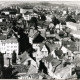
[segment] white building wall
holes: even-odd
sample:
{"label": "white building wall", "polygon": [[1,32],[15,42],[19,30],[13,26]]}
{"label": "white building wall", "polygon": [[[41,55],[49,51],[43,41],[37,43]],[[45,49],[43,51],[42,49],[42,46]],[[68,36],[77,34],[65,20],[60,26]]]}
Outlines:
{"label": "white building wall", "polygon": [[29,37],[29,43],[33,44],[33,38]]}
{"label": "white building wall", "polygon": [[20,13],[24,14],[24,12],[25,14],[27,10],[25,9],[20,8]]}
{"label": "white building wall", "polygon": [[17,43],[8,43],[1,41],[0,42],[0,51],[1,53],[5,53],[5,51],[7,55],[8,53],[10,58],[11,56],[11,52],[12,54],[14,50],[17,54],[17,58],[18,56],[19,48],[19,44]]}
{"label": "white building wall", "polygon": [[73,25],[69,24],[71,23],[66,22],[66,27],[67,27],[73,30],[77,31],[77,27]]}

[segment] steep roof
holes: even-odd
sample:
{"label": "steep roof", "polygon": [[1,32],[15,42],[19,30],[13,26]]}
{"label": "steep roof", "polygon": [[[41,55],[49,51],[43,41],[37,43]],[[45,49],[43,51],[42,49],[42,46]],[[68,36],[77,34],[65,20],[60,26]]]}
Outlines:
{"label": "steep roof", "polygon": [[22,55],[21,53],[20,59],[21,57],[21,63],[22,63],[26,60],[30,58],[28,54],[30,54],[28,52],[24,51]]}
{"label": "steep roof", "polygon": [[27,73],[28,75],[37,73],[38,70],[34,65],[30,65],[30,66]]}
{"label": "steep roof", "polygon": [[46,46],[49,48],[50,52],[51,52],[57,48],[60,48],[60,45],[59,44],[46,42]]}
{"label": "steep roof", "polygon": [[39,34],[34,38],[33,43],[41,43],[45,40],[44,37],[43,37]]}
{"label": "steep roof", "polygon": [[55,67],[62,62],[57,59],[52,57],[54,56],[50,55],[44,59],[46,60],[46,61],[52,64],[52,66],[56,66]]}
{"label": "steep roof", "polygon": [[30,29],[29,36],[29,37],[34,38],[40,33],[36,30]]}

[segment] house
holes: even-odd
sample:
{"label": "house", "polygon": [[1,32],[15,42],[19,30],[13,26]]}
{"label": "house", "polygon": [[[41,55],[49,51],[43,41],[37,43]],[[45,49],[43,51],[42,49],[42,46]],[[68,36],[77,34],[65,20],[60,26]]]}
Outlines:
{"label": "house", "polygon": [[46,43],[47,48],[48,46],[49,52],[55,59],[57,57],[55,53],[56,48],[60,49],[59,48],[61,47],[60,44],[47,42]]}
{"label": "house", "polygon": [[[12,54],[14,50],[15,51],[17,56],[17,60],[18,58],[19,47],[18,40],[17,42],[16,38],[12,37],[8,39],[7,40],[7,36],[5,35],[1,35],[0,38],[0,52],[4,54],[5,59],[5,63],[6,61],[10,62],[6,59],[8,58],[12,58]],[[6,66],[10,64],[5,64]]]}
{"label": "house", "polygon": [[46,29],[37,29],[39,30],[42,37],[46,38]]}
{"label": "house", "polygon": [[73,51],[71,52],[77,51],[76,42],[70,41],[64,41],[63,39],[62,44],[62,45],[68,49],[68,50]]}
{"label": "house", "polygon": [[25,51],[22,55],[21,53],[20,60],[21,58],[21,64],[28,66],[26,65],[30,66],[29,67],[27,75],[28,74],[37,73],[38,69],[36,62],[29,56],[29,53]]}
{"label": "house", "polygon": [[40,33],[36,30],[32,29],[31,28],[28,36],[29,36],[29,43],[33,44],[33,41],[35,37],[38,37],[36,36]]}
{"label": "house", "polygon": [[22,15],[25,21],[26,19],[27,21],[31,19],[31,12],[27,12]]}
{"label": "house", "polygon": [[56,58],[54,58],[51,54],[45,58],[42,59],[42,60],[44,63],[48,71],[48,75],[49,75],[53,78],[54,77],[54,73],[59,66],[60,69],[61,65],[61,61],[60,61]]}
{"label": "house", "polygon": [[10,37],[12,38],[6,39],[5,47],[6,51],[5,50],[6,54],[8,54],[10,58],[14,50],[16,52],[17,58],[18,59],[19,48],[19,44],[16,38],[14,37]]}
{"label": "house", "polygon": [[[19,65],[12,65],[12,69],[13,67],[14,69],[12,72],[12,73],[17,72],[18,72],[17,76],[19,76],[27,75],[27,73],[29,68],[30,67],[22,64],[17,64]],[[19,78],[20,77],[18,77],[18,78]]]}
{"label": "house", "polygon": [[80,25],[76,23],[70,22],[66,22],[66,27],[67,27],[75,31],[79,30],[80,28],[79,27]]}
{"label": "house", "polygon": [[67,66],[62,68],[58,70],[56,70],[55,74],[54,72],[55,76],[56,74],[55,79],[66,79],[71,78],[72,74],[72,69],[76,66],[72,65],[67,65]]}
{"label": "house", "polygon": [[31,17],[35,17],[38,18],[38,14],[33,12],[31,15]]}
{"label": "house", "polygon": [[7,20],[4,18],[0,18],[0,22],[5,22]]}
{"label": "house", "polygon": [[0,35],[0,51],[1,53],[5,53],[6,49],[5,47],[6,43],[7,36],[5,35]]}
{"label": "house", "polygon": [[43,58],[48,56],[49,52],[49,51],[46,45],[45,46],[45,42],[38,44],[33,44],[33,48],[36,49],[36,52],[33,53],[33,57],[35,57],[38,64],[39,66],[39,61]]}
{"label": "house", "polygon": [[[68,58],[70,61],[71,62],[75,61],[74,60],[75,54],[74,54],[77,50],[76,43],[71,41],[63,41],[62,44],[63,46],[64,44],[65,50],[67,53],[65,53],[65,56],[67,54]],[[64,53],[64,50],[63,51]]]}
{"label": "house", "polygon": [[42,53],[43,57],[47,57],[49,53],[49,51],[46,45],[47,44],[42,43],[44,44],[41,44],[39,45],[41,53]]}
{"label": "house", "polygon": [[74,36],[76,38],[80,39],[80,31],[78,29],[77,31],[73,30],[73,32],[72,30],[70,34]]}
{"label": "house", "polygon": [[28,8],[24,7],[20,7],[20,13],[25,14],[23,13],[29,12],[33,12],[33,8],[31,7],[26,7]]}
{"label": "house", "polygon": [[52,15],[46,15],[46,21],[52,22]]}

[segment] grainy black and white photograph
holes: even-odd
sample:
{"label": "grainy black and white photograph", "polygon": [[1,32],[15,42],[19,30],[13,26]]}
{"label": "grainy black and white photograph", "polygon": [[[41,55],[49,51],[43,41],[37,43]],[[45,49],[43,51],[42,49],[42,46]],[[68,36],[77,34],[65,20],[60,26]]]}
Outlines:
{"label": "grainy black and white photograph", "polygon": [[69,1],[65,0],[61,1],[62,0],[4,0],[0,0],[0,79],[35,79],[45,80],[43,79],[52,80],[80,80],[80,1],[73,0]]}

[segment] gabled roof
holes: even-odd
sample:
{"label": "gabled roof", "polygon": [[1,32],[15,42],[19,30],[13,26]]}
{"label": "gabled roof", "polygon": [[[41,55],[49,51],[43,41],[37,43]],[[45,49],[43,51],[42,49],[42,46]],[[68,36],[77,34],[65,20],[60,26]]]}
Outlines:
{"label": "gabled roof", "polygon": [[49,48],[50,52],[51,52],[57,48],[60,48],[60,45],[56,43],[52,43],[46,42],[46,46]]}
{"label": "gabled roof", "polygon": [[39,33],[37,30],[30,29],[29,36],[30,37],[34,39]]}
{"label": "gabled roof", "polygon": [[42,37],[39,33],[38,35],[34,37],[33,43],[41,43],[45,40],[44,37]]}
{"label": "gabled roof", "polygon": [[30,65],[30,66],[27,73],[28,75],[37,73],[38,70],[34,65]]}
{"label": "gabled roof", "polygon": [[46,43],[42,43],[39,45],[40,49],[41,50],[45,44]]}
{"label": "gabled roof", "polygon": [[62,62],[57,59],[52,57],[54,56],[50,55],[44,59],[46,60],[46,61],[52,64],[52,66],[56,66],[55,67]]}
{"label": "gabled roof", "polygon": [[22,63],[26,60],[30,58],[28,54],[29,54],[29,53],[25,51],[24,53],[23,51],[23,55],[22,53],[20,57],[21,59],[21,63]]}

